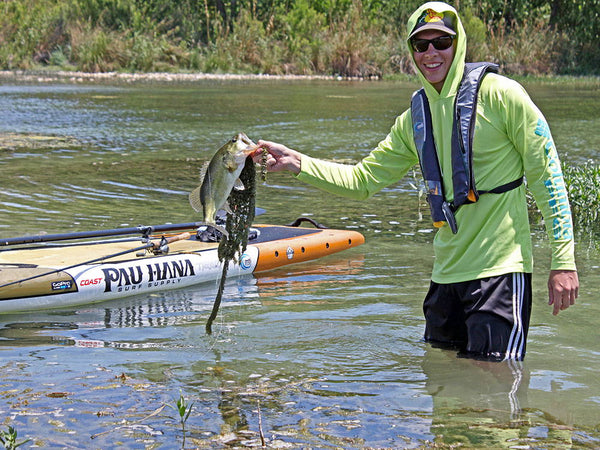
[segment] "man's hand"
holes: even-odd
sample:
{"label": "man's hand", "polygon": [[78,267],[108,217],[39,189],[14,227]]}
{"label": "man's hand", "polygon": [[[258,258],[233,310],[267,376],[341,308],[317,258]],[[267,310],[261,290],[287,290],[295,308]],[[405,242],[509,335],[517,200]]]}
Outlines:
{"label": "man's hand", "polygon": [[257,149],[252,156],[255,163],[260,164],[263,150],[268,150],[267,163],[267,170],[270,172],[288,170],[296,174],[300,173],[302,154],[283,145],[274,142],[259,140],[257,144]]}
{"label": "man's hand", "polygon": [[578,297],[579,283],[577,271],[563,270],[551,270],[548,281],[549,299],[549,305],[553,305],[553,315],[557,315],[562,310],[564,310],[575,303],[575,299]]}

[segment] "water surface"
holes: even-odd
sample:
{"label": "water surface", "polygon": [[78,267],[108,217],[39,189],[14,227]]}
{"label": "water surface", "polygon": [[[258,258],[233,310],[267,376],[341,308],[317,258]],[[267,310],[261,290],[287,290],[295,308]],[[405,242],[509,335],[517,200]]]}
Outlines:
{"label": "water surface", "polygon": [[[523,363],[486,363],[457,358],[453,352],[433,348],[421,341],[424,325],[421,307],[432,265],[432,229],[409,175],[367,202],[357,203],[325,195],[285,174],[269,174],[267,184],[258,186],[258,205],[267,210],[259,222],[283,224],[305,214],[331,227],[357,229],[367,237],[366,245],[319,260],[228,282],[224,304],[210,337],[203,331],[217,287],[211,284],[76,308],[0,316],[0,415],[23,436],[42,448],[176,448],[182,445],[182,432],[174,402],[181,395],[194,406],[186,424],[186,447],[261,446],[261,433],[269,446],[285,448],[407,448],[462,445],[468,447],[600,447],[600,343],[597,329],[600,258],[597,247],[584,240],[576,246],[582,288],[577,306],[554,318],[547,303],[546,282],[550,251],[539,224],[532,229],[535,246],[534,305],[527,357]],[[345,162],[358,161],[385,136],[397,114],[406,108],[415,85],[383,82],[263,81],[205,81],[186,84],[6,84],[0,87],[0,133],[7,137],[1,151],[0,233],[2,237],[197,220],[186,196],[197,185],[200,166],[228,138],[242,130],[253,139],[275,139],[315,156]],[[598,158],[600,119],[596,113],[600,94],[592,89],[528,84],[528,90],[547,117],[563,160],[576,163]]]}

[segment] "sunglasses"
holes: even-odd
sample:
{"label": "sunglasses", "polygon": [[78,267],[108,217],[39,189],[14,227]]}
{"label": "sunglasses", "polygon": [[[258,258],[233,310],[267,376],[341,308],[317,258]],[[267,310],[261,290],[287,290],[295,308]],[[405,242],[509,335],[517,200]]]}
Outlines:
{"label": "sunglasses", "polygon": [[441,36],[430,40],[426,39],[411,39],[411,45],[414,51],[418,53],[422,53],[427,51],[431,43],[436,50],[445,50],[451,47],[455,36]]}

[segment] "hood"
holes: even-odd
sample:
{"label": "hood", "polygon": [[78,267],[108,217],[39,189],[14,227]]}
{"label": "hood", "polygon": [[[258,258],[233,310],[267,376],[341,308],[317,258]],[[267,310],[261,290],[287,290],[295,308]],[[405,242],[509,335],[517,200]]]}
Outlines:
{"label": "hood", "polygon": [[424,4],[420,7],[412,14],[407,23],[407,28],[406,41],[412,54],[408,37],[412,32],[416,25],[419,18],[427,9],[431,9],[435,11],[452,17],[456,34],[456,51],[454,59],[442,89],[440,93],[427,81],[421,72],[417,70],[418,75],[429,99],[434,99],[455,95],[462,79],[464,69],[466,50],[466,37],[464,29],[456,10],[451,6],[442,2],[429,2]]}

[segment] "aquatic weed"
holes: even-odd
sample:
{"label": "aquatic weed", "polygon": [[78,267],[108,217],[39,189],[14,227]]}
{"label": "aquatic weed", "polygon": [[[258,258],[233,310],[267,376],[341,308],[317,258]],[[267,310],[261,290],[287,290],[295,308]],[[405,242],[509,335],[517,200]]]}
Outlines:
{"label": "aquatic weed", "polygon": [[576,166],[568,164],[563,164],[563,170],[566,186],[569,196],[574,224],[581,231],[600,231],[600,165],[595,164],[589,159],[585,164]]}
{"label": "aquatic weed", "polygon": [[226,228],[228,235],[221,238],[218,248],[218,260],[223,263],[222,273],[217,293],[212,310],[205,327],[207,334],[212,334],[212,324],[218,314],[230,261],[237,262],[246,249],[250,227],[253,223],[255,212],[256,180],[256,170],[252,158],[248,156],[239,178],[245,187],[244,191],[233,189],[228,198],[228,203],[233,213],[228,213],[226,217]]}
{"label": "aquatic weed", "polygon": [[[571,209],[574,230],[576,235],[580,238],[584,238],[593,242],[600,239],[600,166],[590,160],[581,165],[570,164],[563,161],[562,168],[566,190],[567,190]],[[532,222],[537,223],[541,222],[541,215],[535,204],[532,194],[528,191],[527,198],[529,211]]]}
{"label": "aquatic weed", "polygon": [[12,426],[8,426],[8,431],[0,431],[0,441],[6,450],[10,450],[14,449],[30,441],[32,439],[27,439],[21,442],[17,443],[17,438],[18,434],[16,429]]}
{"label": "aquatic weed", "polygon": [[180,418],[180,422],[182,429],[183,440],[182,443],[182,448],[185,448],[186,434],[186,423],[192,411],[193,403],[189,404],[188,403],[182,393],[180,393],[180,397],[176,402],[176,406],[173,408],[177,410]]}

